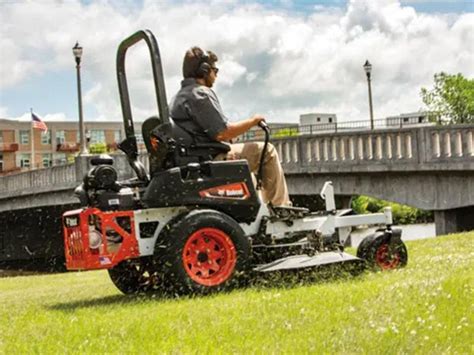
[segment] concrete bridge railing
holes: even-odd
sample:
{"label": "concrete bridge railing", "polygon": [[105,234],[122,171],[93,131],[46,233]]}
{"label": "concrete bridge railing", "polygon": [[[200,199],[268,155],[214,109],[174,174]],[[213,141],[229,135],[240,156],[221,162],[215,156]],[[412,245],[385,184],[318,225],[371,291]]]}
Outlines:
{"label": "concrete bridge railing", "polygon": [[76,184],[76,165],[72,162],[71,164],[36,170],[17,173],[17,174],[5,176],[0,178],[0,196],[4,197],[9,195],[13,196],[25,194],[31,194],[32,190],[40,192],[45,188],[49,190],[53,189],[57,189],[62,187],[66,188],[75,184]]}
{"label": "concrete bridge railing", "polygon": [[325,133],[274,139],[273,143],[278,151],[286,173],[309,171],[329,171],[333,172],[340,171],[364,170],[364,166],[372,171],[380,171],[398,169],[405,171],[409,170],[454,169],[466,169],[465,163],[474,164],[474,125],[464,125],[460,126],[431,126],[414,128],[392,129],[359,132]]}

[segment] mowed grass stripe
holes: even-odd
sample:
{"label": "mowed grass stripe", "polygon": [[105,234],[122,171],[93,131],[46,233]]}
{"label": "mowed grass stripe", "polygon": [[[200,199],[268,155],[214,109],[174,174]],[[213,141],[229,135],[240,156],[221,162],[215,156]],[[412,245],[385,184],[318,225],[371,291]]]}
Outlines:
{"label": "mowed grass stripe", "polygon": [[308,353],[473,353],[474,269],[474,233],[465,233],[408,243],[409,261],[407,268],[393,272],[377,273],[368,272],[356,277],[337,272],[330,278],[327,270],[309,276],[324,275],[320,280],[301,282],[288,276],[257,282],[256,286],[201,298],[166,299],[122,296],[115,288],[104,271],[4,278],[0,278],[0,352],[7,353],[158,353],[162,352],[191,353],[201,352],[220,353]]}

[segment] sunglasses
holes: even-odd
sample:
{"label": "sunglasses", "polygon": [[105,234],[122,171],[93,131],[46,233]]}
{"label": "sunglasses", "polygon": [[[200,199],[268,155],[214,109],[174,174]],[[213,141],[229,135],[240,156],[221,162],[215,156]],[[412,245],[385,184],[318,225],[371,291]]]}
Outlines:
{"label": "sunglasses", "polygon": [[219,71],[220,70],[216,67],[211,67],[212,70],[213,68],[214,73],[217,75]]}

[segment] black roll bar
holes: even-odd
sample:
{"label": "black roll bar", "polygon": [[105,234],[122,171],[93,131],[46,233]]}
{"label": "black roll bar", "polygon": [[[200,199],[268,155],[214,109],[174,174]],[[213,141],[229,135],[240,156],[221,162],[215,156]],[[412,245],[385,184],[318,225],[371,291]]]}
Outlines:
{"label": "black roll bar", "polygon": [[159,114],[161,123],[169,123],[168,109],[161,58],[158,45],[155,37],[150,30],[141,30],[122,41],[118,48],[116,60],[118,82],[123,119],[126,138],[135,143],[134,145],[135,155],[137,154],[137,149],[129,94],[125,70],[125,61],[127,50],[139,41],[144,40],[149,48],[151,58],[151,62],[154,80],[155,91]]}

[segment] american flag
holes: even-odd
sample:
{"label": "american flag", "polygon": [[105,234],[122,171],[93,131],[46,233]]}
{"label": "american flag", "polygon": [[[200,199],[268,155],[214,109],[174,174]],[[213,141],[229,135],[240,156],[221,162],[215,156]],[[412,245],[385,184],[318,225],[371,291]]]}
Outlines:
{"label": "american flag", "polygon": [[32,120],[32,124],[33,128],[38,129],[45,132],[45,134],[48,130],[47,126],[37,115],[32,112],[31,111]]}

